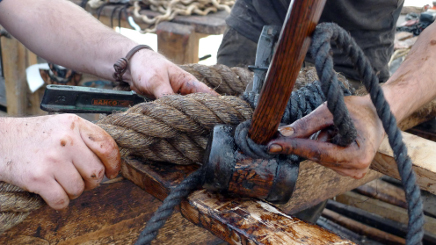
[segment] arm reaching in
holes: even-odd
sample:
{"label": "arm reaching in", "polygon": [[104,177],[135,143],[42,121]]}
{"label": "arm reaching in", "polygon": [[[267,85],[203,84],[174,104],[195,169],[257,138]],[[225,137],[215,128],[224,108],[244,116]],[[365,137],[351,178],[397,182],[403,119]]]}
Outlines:
{"label": "arm reaching in", "polygon": [[[271,141],[268,146],[271,153],[296,154],[317,162],[336,171],[341,174],[361,179],[366,173],[385,134],[381,122],[377,116],[375,108],[368,96],[359,97],[353,96],[344,99],[358,133],[356,141],[347,147],[341,147],[328,142],[331,138],[332,115],[324,104],[310,114],[288,126],[279,129],[281,135],[276,139]],[[421,107],[436,97],[436,80],[434,75],[436,71],[434,65],[436,61],[436,24],[431,24],[420,36],[406,59],[395,74],[382,87],[385,96],[397,121],[400,122]],[[320,130],[322,130],[317,140],[309,140],[310,135]]]}
{"label": "arm reaching in", "polygon": [[[92,16],[72,2],[64,0],[41,0],[37,1],[27,0],[3,0],[0,4],[0,24],[6,28],[10,33],[36,54],[54,63],[82,72],[93,74],[109,80],[113,80],[112,75],[114,71],[113,64],[120,58],[125,57],[128,52],[138,44],[105,26]],[[196,80],[194,76],[184,71],[161,55],[150,50],[140,50],[131,58],[130,67],[123,78],[129,83],[132,89],[139,93],[155,97],[160,97],[166,94],[178,93],[185,94],[196,92],[216,93],[204,84]]]}

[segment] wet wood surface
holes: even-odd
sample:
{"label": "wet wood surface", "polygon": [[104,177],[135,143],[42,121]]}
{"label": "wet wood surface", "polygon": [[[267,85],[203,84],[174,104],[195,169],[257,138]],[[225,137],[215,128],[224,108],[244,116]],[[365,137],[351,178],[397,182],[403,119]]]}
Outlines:
{"label": "wet wood surface", "polygon": [[[78,199],[72,200],[67,210],[56,211],[46,206],[32,213],[20,224],[0,236],[0,244],[93,244],[133,244],[145,226],[146,221],[150,219],[155,210],[161,205],[161,201],[148,194],[128,180],[123,180],[116,183],[102,185],[94,190],[85,192]],[[161,230],[157,238],[152,244],[184,245],[189,244],[220,244],[224,242],[201,227],[196,226],[176,212]]]}

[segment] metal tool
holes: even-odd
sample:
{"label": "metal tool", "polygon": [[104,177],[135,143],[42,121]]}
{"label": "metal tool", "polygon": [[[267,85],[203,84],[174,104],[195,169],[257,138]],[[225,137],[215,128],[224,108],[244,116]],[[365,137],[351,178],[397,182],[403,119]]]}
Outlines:
{"label": "metal tool", "polygon": [[61,85],[47,85],[40,107],[43,111],[54,112],[87,113],[111,113],[115,111],[124,111],[133,105],[151,100],[149,99],[138,95],[133,91],[120,91],[105,89],[85,87]]}

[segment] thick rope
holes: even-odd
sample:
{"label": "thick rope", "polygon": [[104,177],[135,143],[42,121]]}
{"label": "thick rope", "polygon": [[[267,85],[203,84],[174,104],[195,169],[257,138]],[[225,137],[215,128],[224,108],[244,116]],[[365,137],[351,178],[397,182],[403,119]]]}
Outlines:
{"label": "thick rope", "polygon": [[[187,178],[192,185],[189,187],[183,186],[184,193],[177,188],[171,191],[169,195],[165,199],[161,207],[157,210],[153,216],[147,223],[146,227],[136,242],[137,245],[144,244],[150,244],[153,239],[158,235],[157,231],[164,225],[166,221],[171,215],[175,207],[185,198],[190,194],[189,188],[193,190],[203,184],[204,173],[201,170],[196,172]],[[288,115],[281,120],[286,122],[293,118],[298,119],[309,113],[323,103],[321,90],[319,82],[314,82],[303,87],[297,91],[293,92],[287,106]],[[235,131],[235,142],[239,148],[243,150],[244,154],[253,158],[274,158],[272,157],[282,158],[282,156],[272,155],[268,154],[266,146],[255,144],[248,136],[248,131],[251,121],[247,120],[239,123]],[[257,105],[258,99],[258,95],[254,93],[245,93],[240,100],[243,104],[246,100],[253,108]],[[302,161],[298,156],[290,155],[286,158],[294,163]],[[345,88],[347,86],[340,86],[344,89],[344,94],[352,94],[349,90]],[[205,96],[212,97],[214,96],[204,94]],[[193,178],[201,178],[201,180],[196,180]]]}
{"label": "thick rope", "polygon": [[41,207],[44,203],[42,199],[38,195],[30,193],[18,187],[4,182],[0,182],[0,234],[21,222],[30,214],[30,212]]}
{"label": "thick rope", "polygon": [[[239,95],[244,92],[247,85],[249,83],[253,80],[253,72],[243,68],[237,67],[230,68],[224,65],[216,64],[218,65],[209,66],[198,64],[188,64],[186,65],[180,65],[180,68],[195,76],[197,80],[201,81],[214,90],[218,93],[224,95]],[[121,90],[130,91],[131,89],[127,83],[119,83],[117,86],[117,90]]]}
{"label": "thick rope", "polygon": [[[390,110],[389,105],[385,99],[377,77],[369,62],[360,48],[344,29],[333,23],[324,23],[317,26],[316,30],[313,37],[313,42],[310,49],[312,57],[315,57],[315,64],[317,69],[318,75],[323,83],[323,91],[327,91],[327,97],[331,96],[330,94],[335,84],[325,84],[324,81],[327,81],[336,74],[332,74],[333,64],[331,53],[330,41],[334,41],[337,45],[351,60],[359,73],[363,83],[370,94],[371,99],[376,108],[378,115],[382,121],[383,126],[388,136],[390,144],[393,150],[395,158],[404,188],[408,205],[408,213],[409,217],[408,226],[408,233],[406,239],[407,244],[421,244],[424,233],[423,228],[424,221],[423,208],[420,193],[420,188],[416,184],[416,177],[412,167],[412,163],[407,154],[407,149],[402,140],[401,131],[398,129],[396,120]],[[335,107],[327,105],[329,109],[335,117],[335,125],[338,111]],[[343,132],[344,137],[349,135]],[[345,129],[349,125],[345,125]]]}

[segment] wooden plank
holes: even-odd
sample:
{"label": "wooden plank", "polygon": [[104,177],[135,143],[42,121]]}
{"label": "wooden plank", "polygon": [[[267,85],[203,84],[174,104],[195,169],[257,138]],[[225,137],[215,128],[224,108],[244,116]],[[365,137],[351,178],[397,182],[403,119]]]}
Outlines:
{"label": "wooden plank", "polygon": [[183,64],[198,63],[199,59],[199,36],[197,36],[194,30],[194,27],[185,25],[168,22],[162,22],[157,26],[156,33],[158,37],[158,51],[163,55],[173,62],[177,64]]}
{"label": "wooden plank", "polygon": [[[73,200],[67,209],[60,211],[56,211],[46,206],[34,212],[20,224],[0,236],[0,244],[133,244],[144,227],[146,222],[161,203],[161,202],[145,192],[128,180],[124,180],[117,183],[109,184],[103,184],[97,189],[83,193],[80,198]],[[176,244],[180,245],[191,244],[220,244],[223,242],[204,229],[196,226],[176,212],[162,229],[153,244]]]}
{"label": "wooden plank", "polygon": [[11,38],[1,37],[2,60],[5,82],[6,95],[8,114],[11,116],[24,116],[27,112],[27,87],[26,76],[25,72],[27,60],[26,59],[26,49],[18,40]]}
{"label": "wooden plank", "polygon": [[[413,164],[413,169],[417,176],[417,183],[421,189],[428,191],[436,195],[436,164],[434,164],[436,161],[436,142],[430,141],[408,133],[403,132],[402,135]],[[388,143],[388,139],[385,138],[377,153],[371,166],[372,169],[389,176],[400,179],[396,163],[393,157],[393,153]]]}
{"label": "wooden plank", "polygon": [[[353,244],[337,236],[332,234],[315,226],[311,226],[306,223],[283,213],[274,207],[262,201],[258,201],[247,198],[227,197],[210,193],[204,190],[198,190],[190,194],[187,201],[182,202],[182,214],[194,223],[199,225],[209,230],[215,235],[232,244],[282,244],[287,243],[296,244],[300,243],[311,244],[329,244],[333,242],[342,242],[342,244]],[[136,184],[160,199],[165,198],[172,187],[176,185],[191,172],[196,170],[197,166],[166,165],[154,163],[146,164],[130,158],[127,165],[125,161],[122,165],[123,175],[130,179]]]}
{"label": "wooden plank", "polygon": [[346,228],[359,234],[365,235],[367,237],[373,240],[381,242],[385,244],[405,244],[405,239],[391,234],[363,224],[352,219],[348,218],[328,209],[323,209],[322,216],[334,221],[336,223]]}
{"label": "wooden plank", "polygon": [[[407,210],[372,198],[365,196],[352,192],[348,192],[343,194],[336,197],[336,201],[344,204],[362,209],[369,212],[400,223],[407,224],[408,219]],[[425,216],[424,230],[433,234],[436,234],[436,219],[432,218],[428,216]]]}

